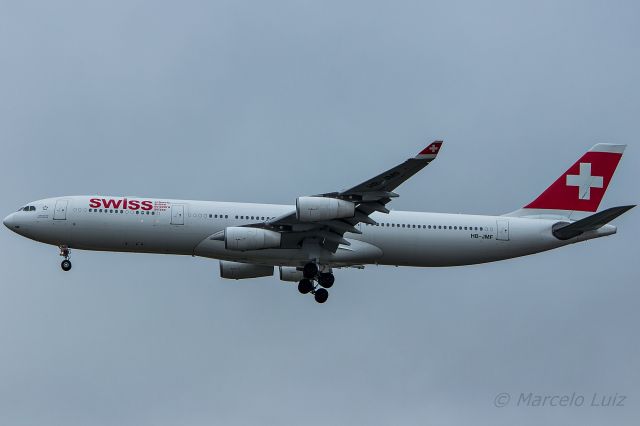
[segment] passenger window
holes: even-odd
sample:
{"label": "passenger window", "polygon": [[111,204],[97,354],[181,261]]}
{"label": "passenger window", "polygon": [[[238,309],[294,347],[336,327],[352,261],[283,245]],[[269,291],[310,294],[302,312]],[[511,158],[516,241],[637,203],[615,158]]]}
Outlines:
{"label": "passenger window", "polygon": [[483,227],[480,227],[480,231],[483,231]]}

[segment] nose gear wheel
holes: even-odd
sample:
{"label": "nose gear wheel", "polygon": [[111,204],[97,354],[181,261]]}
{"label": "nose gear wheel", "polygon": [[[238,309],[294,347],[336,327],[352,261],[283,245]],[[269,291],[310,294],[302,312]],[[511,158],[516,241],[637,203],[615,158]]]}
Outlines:
{"label": "nose gear wheel", "polygon": [[62,270],[66,272],[70,270],[72,267],[71,261],[69,260],[70,256],[70,249],[66,246],[60,246],[60,255],[65,259],[61,262],[61,266]]}

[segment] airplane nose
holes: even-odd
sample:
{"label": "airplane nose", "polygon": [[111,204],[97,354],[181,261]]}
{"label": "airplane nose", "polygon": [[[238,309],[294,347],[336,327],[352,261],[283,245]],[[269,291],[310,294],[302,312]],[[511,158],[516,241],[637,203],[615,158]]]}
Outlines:
{"label": "airplane nose", "polygon": [[11,228],[13,225],[15,220],[14,219],[14,214],[12,213],[3,219],[3,223],[7,228],[11,229]]}

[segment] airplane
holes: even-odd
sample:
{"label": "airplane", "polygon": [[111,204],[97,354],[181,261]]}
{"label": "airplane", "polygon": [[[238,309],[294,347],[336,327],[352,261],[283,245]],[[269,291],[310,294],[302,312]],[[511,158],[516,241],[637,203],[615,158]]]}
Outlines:
{"label": "airplane", "polygon": [[327,302],[329,289],[335,282],[334,269],[349,267],[362,268],[366,265],[383,265],[429,267],[471,265],[525,256],[616,233],[617,228],[608,223],[636,205],[630,205],[610,208],[596,213],[626,146],[600,143],[595,145],[533,201],[524,207],[509,213],[495,216],[403,211],[391,211],[386,207],[397,196],[396,188],[434,160],[443,146],[443,141],[434,141],[412,158],[364,182],[345,190],[297,198],[294,205],[261,204],[91,195],[48,198],[29,203],[2,220],[11,231],[33,240],[59,247],[64,272],[71,270],[70,249],[186,255],[219,259],[220,277],[228,279],[243,279],[272,276],[277,265],[282,281],[297,282],[300,294],[312,294],[318,303]]}

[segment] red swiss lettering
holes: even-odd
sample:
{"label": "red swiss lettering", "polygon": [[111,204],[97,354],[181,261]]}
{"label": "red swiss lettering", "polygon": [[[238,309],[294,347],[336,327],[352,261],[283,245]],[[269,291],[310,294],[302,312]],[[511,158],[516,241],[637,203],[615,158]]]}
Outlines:
{"label": "red swiss lettering", "polygon": [[102,199],[103,206],[106,208],[113,208],[118,209],[122,203],[122,200],[117,200],[111,199],[105,200],[107,199]]}
{"label": "red swiss lettering", "polygon": [[94,208],[98,208],[103,207],[109,209],[120,209],[120,208],[132,210],[136,210],[141,209],[147,211],[153,210],[153,202],[149,200],[139,201],[140,200],[116,199],[107,199],[91,198],[89,201],[89,207]]}

